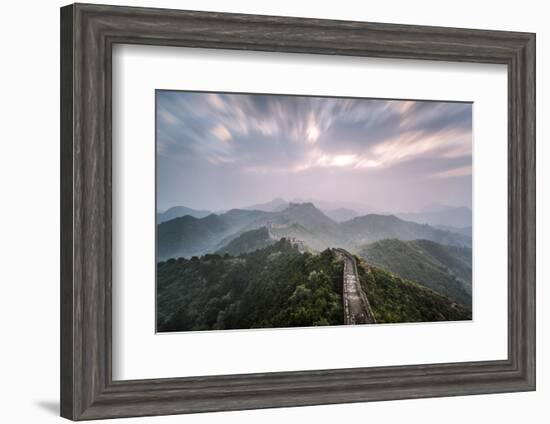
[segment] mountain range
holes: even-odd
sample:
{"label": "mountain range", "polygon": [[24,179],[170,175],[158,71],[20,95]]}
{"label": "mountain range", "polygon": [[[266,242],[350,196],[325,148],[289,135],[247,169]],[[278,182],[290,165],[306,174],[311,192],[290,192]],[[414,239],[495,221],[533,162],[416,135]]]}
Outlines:
{"label": "mountain range", "polygon": [[357,253],[363,245],[385,239],[393,238],[403,240],[425,239],[446,245],[471,246],[471,238],[466,235],[435,228],[429,225],[406,221],[392,215],[368,214],[340,222],[332,219],[310,202],[302,203],[290,203],[281,210],[276,210],[282,206],[281,202],[273,202],[274,211],[266,211],[251,209],[235,209],[219,214],[213,214],[200,218],[189,215],[179,217],[157,224],[157,261],[169,258],[198,256],[226,249],[236,253],[235,247],[230,245],[232,241],[242,236],[249,231],[266,227],[271,238],[278,239],[283,237],[299,239],[312,251],[321,251],[330,247],[342,247]]}
{"label": "mountain range", "polygon": [[471,245],[471,238],[461,234],[453,232],[438,229],[426,224],[421,224],[401,219],[393,215],[382,215],[370,214],[365,216],[359,217],[344,222],[340,225],[346,233],[352,235],[355,241],[360,245],[380,240],[393,238],[403,240],[428,239],[442,244],[455,245]]}
{"label": "mountain range", "polygon": [[[312,203],[326,215],[336,222],[343,222],[361,216],[369,214],[390,215],[391,213],[382,209],[358,203],[348,202],[334,202],[312,199],[296,199],[289,201],[282,198],[276,198],[266,202],[236,208],[246,210],[256,210],[266,212],[281,212],[293,203]],[[467,207],[456,207],[435,203],[427,206],[418,212],[392,213],[396,216],[406,221],[410,221],[422,224],[427,224],[448,231],[463,233],[472,226],[472,210]],[[213,213],[219,215],[229,210],[200,210],[182,206],[175,206],[157,214],[157,223],[188,215],[198,218],[203,218]]]}

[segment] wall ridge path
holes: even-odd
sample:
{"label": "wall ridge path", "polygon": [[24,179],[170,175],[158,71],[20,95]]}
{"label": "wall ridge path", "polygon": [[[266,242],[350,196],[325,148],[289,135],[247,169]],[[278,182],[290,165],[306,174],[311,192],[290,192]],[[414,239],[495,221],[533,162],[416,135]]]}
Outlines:
{"label": "wall ridge path", "polygon": [[342,294],[344,309],[344,325],[365,324],[371,324],[376,323],[373,313],[366,295],[360,286],[360,282],[357,270],[357,266],[355,258],[345,249],[338,248],[334,250],[344,260],[343,281],[343,290]]}

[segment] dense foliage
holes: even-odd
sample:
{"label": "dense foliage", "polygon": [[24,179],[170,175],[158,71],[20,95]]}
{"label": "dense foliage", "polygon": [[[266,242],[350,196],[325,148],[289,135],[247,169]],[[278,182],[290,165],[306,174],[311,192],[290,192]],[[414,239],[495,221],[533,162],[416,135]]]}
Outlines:
{"label": "dense foliage", "polygon": [[285,238],[269,247],[236,257],[229,255],[208,254],[201,257],[171,259],[157,264],[157,331],[171,331],[284,327],[343,324],[343,317],[341,293],[342,281],[342,262],[337,260],[331,251],[327,250],[318,255],[300,252]]}
{"label": "dense foliage", "polygon": [[377,323],[423,322],[471,320],[471,310],[434,291],[409,281],[376,267],[368,265],[365,261],[358,261],[358,271],[362,289],[365,291],[376,319]]}
{"label": "dense foliage", "polygon": [[369,264],[375,265],[397,274],[403,278],[414,281],[449,297],[471,309],[472,296],[472,251],[469,247],[446,246],[427,240],[402,241],[394,239],[387,239],[364,246],[360,251],[360,256],[366,259]]}
{"label": "dense foliage", "polygon": [[[285,238],[272,245],[239,255],[221,254],[207,254],[201,257],[171,259],[157,264],[157,331],[186,331],[332,325],[343,325],[342,290],[343,263],[330,248],[319,254],[302,253]],[[361,260],[357,259],[361,287],[365,292],[378,323],[422,322],[471,319],[471,309],[445,295],[408,280]],[[468,261],[468,251],[455,247],[448,251],[425,241],[418,241],[412,246],[428,255],[433,262],[452,264],[456,261]],[[437,276],[431,262],[424,265]],[[389,240],[389,245],[394,247],[395,241]],[[245,240],[249,240],[253,233],[246,235]],[[266,235],[257,233],[262,240]]]}

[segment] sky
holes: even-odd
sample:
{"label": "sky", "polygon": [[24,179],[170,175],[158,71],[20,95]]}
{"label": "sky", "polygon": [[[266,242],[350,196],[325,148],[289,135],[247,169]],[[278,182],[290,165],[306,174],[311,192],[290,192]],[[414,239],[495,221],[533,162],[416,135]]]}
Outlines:
{"label": "sky", "polygon": [[251,94],[216,93],[158,90],[156,96],[157,210],[162,211],[177,205],[214,211],[236,208],[280,198],[292,201],[296,199],[330,202],[335,205],[393,212],[415,212],[433,204],[472,207],[472,103]]}

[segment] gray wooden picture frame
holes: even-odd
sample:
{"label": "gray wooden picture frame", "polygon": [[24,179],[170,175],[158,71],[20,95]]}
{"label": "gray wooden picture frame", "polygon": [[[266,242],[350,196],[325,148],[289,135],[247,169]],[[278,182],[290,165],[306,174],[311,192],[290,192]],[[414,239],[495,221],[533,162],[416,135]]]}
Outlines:
{"label": "gray wooden picture frame", "polygon": [[[265,408],[535,390],[535,34],[529,33],[493,31],[219,13],[75,4],[61,8],[61,416],[76,420]],[[505,64],[508,74],[508,360],[362,368],[123,381],[113,381],[111,376],[112,198],[111,96],[112,46],[117,43],[267,51]]]}

